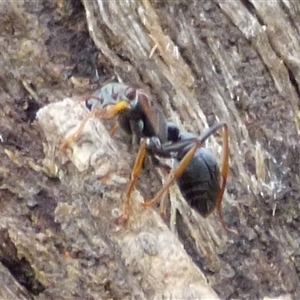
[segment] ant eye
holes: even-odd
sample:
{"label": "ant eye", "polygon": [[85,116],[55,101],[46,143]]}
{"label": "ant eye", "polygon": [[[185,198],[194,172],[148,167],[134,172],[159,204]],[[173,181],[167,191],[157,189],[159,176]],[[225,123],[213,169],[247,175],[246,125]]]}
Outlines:
{"label": "ant eye", "polygon": [[126,89],[125,95],[128,100],[132,100],[131,101],[136,99],[136,90],[134,89],[128,89],[127,91]]}
{"label": "ant eye", "polygon": [[86,103],[85,104],[87,108],[87,109],[92,110],[93,106],[93,105],[92,101],[88,100],[84,102]]}

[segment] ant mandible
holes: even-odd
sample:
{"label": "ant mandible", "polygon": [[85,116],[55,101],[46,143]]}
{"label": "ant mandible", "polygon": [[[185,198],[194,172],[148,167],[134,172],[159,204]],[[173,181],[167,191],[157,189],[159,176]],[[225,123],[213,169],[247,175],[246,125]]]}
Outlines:
{"label": "ant mandible", "polygon": [[[153,199],[141,205],[145,208],[153,207],[162,198],[172,184],[176,181],[183,196],[189,205],[205,218],[216,208],[223,228],[228,232],[236,233],[236,231],[228,228],[223,218],[222,207],[222,202],[229,170],[229,160],[228,125],[223,122],[215,124],[199,137],[189,133],[181,133],[176,125],[167,121],[160,107],[142,90],[133,88],[125,84],[119,83],[109,83],[93,93],[85,102],[86,106],[91,112],[82,122],[75,134],[65,139],[59,149],[63,151],[75,140],[80,136],[87,121],[93,116],[102,119],[118,118],[118,122],[110,133],[112,137],[119,127],[136,139],[140,146],[131,175],[131,179],[127,189],[122,218],[125,222],[128,220],[131,206],[131,197],[147,154],[151,156],[156,164],[165,167],[156,157],[175,158],[176,168],[170,171],[166,182]],[[223,154],[221,172],[212,153],[202,146],[205,141],[222,127],[223,129]],[[165,214],[166,207],[161,206],[161,214]]]}

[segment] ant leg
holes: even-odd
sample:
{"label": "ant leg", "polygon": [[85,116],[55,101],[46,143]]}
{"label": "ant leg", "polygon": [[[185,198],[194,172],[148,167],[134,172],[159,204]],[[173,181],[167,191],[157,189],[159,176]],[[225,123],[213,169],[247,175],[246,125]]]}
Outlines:
{"label": "ant leg", "polygon": [[224,124],[223,129],[224,127],[223,136],[223,149],[222,162],[221,173],[222,181],[220,189],[217,200],[216,209],[217,207],[217,212],[219,216],[221,224],[225,231],[230,232],[238,236],[238,232],[232,229],[229,229],[226,224],[223,217],[222,207],[222,203],[225,190],[229,171],[229,141],[228,143],[229,137],[228,128],[227,124]]}
{"label": "ant leg", "polygon": [[[100,119],[109,119],[115,117],[124,106],[124,105],[123,101],[121,105],[115,105],[111,106],[108,108],[101,109],[97,108],[92,109],[91,113],[86,116],[81,123],[79,127],[74,134],[68,137],[63,140],[61,145],[60,146],[59,151],[63,153],[75,142],[78,140],[83,131],[85,126],[89,119],[93,118],[94,117]],[[116,124],[113,128],[110,133],[111,137],[113,137],[118,129],[118,125]]]}
{"label": "ant leg", "polygon": [[[159,168],[161,169],[169,175],[172,170],[172,168],[167,164],[162,162],[154,156],[151,157],[154,166]],[[161,201],[160,210],[160,214],[163,219],[165,219],[166,215],[168,200],[167,193],[165,193],[162,198]],[[167,182],[169,177],[166,176],[167,179],[166,180]]]}
{"label": "ant leg", "polygon": [[117,121],[114,126],[109,133],[111,138],[113,138],[117,131],[118,131],[119,127],[119,125]]}
{"label": "ant leg", "polygon": [[142,204],[143,209],[144,208],[149,208],[154,206],[165,193],[174,182],[176,179],[180,177],[194,157],[195,154],[198,148],[201,146],[202,142],[198,141],[196,141],[194,145],[187,153],[180,162],[180,163],[175,171],[171,171],[166,182],[162,188],[158,191],[155,197],[151,200],[147,202]]}
{"label": "ant leg", "polygon": [[[222,127],[224,128],[223,139],[223,154],[221,172],[222,181],[219,192],[217,200],[217,210],[222,226],[227,232],[231,232],[237,235],[237,232],[228,228],[223,218],[222,207],[222,201],[226,185],[228,175],[229,167],[229,144],[228,139],[229,135],[228,131],[228,127],[226,123],[219,123],[212,127],[198,139],[193,142],[194,144],[190,150],[186,154],[180,162],[176,170],[171,172],[166,182],[153,199],[141,205],[145,208],[153,207],[165,193],[169,188],[171,184],[173,184],[176,179],[180,177],[194,157],[195,154],[198,148],[201,147],[208,137],[215,133],[218,129]],[[172,146],[172,150],[176,149],[176,144]],[[178,148],[180,151],[180,145]]]}
{"label": "ant leg", "polygon": [[89,119],[93,117],[94,115],[93,111],[92,113],[88,114],[81,123],[80,125],[74,134],[66,138],[64,138],[60,146],[59,150],[61,153],[65,153],[68,148],[75,142],[76,142],[83,131],[84,128]]}
{"label": "ant leg", "polygon": [[146,145],[146,141],[142,139],[140,145],[139,151],[137,155],[133,169],[131,175],[131,179],[128,187],[126,192],[126,196],[123,210],[123,214],[121,217],[124,222],[128,222],[127,221],[129,217],[131,205],[131,196],[134,188],[137,181],[143,165],[147,152]]}
{"label": "ant leg", "polygon": [[[163,219],[165,219],[167,214],[167,206],[168,208],[169,197],[167,196],[167,192],[165,192],[162,196],[160,207],[160,214]],[[170,171],[166,181],[168,181],[170,176],[171,176],[170,173],[172,171]]]}
{"label": "ant leg", "polygon": [[165,219],[167,214],[167,209],[168,205],[167,205],[169,201],[168,202],[169,198],[168,200],[166,193],[161,197],[163,197],[161,201],[160,212],[160,214],[161,218]]}
{"label": "ant leg", "polygon": [[[214,133],[221,127],[222,127],[226,124],[224,123],[219,123],[212,127],[198,139],[193,140],[189,143],[194,144],[189,151],[188,151],[180,162],[176,170],[175,171],[171,171],[167,180],[163,187],[158,191],[155,197],[151,200],[147,202],[142,204],[143,209],[144,208],[149,208],[154,206],[169,188],[171,184],[173,184],[176,179],[180,177],[194,157],[195,154],[198,148],[202,146],[202,145],[208,138],[210,136]],[[177,147],[175,142],[170,148],[169,146],[169,152],[171,148],[172,151],[180,150],[181,146]],[[180,141],[178,144],[180,145]],[[184,146],[186,146],[185,143]]]}
{"label": "ant leg", "polygon": [[63,139],[63,140],[60,146],[59,151],[63,153],[75,142],[78,140],[83,131],[85,126],[89,119],[94,118],[94,117],[100,119],[101,119],[103,114],[103,110],[98,108],[94,108],[83,120],[79,126],[75,133],[68,137]]}

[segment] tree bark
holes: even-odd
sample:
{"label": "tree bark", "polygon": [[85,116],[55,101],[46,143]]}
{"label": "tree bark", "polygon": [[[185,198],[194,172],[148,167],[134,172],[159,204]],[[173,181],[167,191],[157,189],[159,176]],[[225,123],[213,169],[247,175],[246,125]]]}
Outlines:
{"label": "tree bark", "polygon": [[[160,2],[143,0],[121,1],[82,0],[82,5],[77,1],[42,1],[36,2],[8,1],[1,3],[0,71],[1,103],[0,151],[2,160],[0,168],[0,263],[4,280],[0,285],[0,296],[14,299],[126,299],[138,297],[144,299],[180,298],[185,299],[260,299],[280,296],[296,300],[300,297],[299,222],[299,139],[300,123],[299,102],[300,4],[287,0],[265,1],[248,0],[224,1],[215,0]],[[66,96],[83,94],[113,79],[133,86],[145,89],[162,107],[167,118],[177,123],[181,130],[199,134],[219,120],[226,121],[230,129],[230,175],[223,203],[224,212],[228,225],[240,232],[238,237],[225,234],[215,214],[204,219],[190,209],[175,186],[170,189],[170,222],[165,223],[154,210],[141,211],[139,203],[152,197],[161,184],[162,179],[154,169],[145,170],[134,196],[134,208],[128,228],[116,224],[136,152],[121,135],[112,141],[107,132],[108,125],[95,120],[88,123],[82,136],[67,157],[57,153],[61,140],[73,132],[87,112],[77,98],[63,100]],[[222,144],[217,134],[207,144],[219,161]],[[37,121],[33,123],[37,111]]]}

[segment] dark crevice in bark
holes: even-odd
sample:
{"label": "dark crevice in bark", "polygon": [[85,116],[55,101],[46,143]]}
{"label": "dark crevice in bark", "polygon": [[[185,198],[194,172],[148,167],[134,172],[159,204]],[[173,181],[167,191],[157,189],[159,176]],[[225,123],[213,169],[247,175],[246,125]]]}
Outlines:
{"label": "dark crevice in bark", "polygon": [[178,211],[176,214],[176,227],[178,234],[180,240],[184,246],[185,251],[186,251],[200,270],[206,270],[206,274],[210,272],[209,271],[205,266],[205,259],[199,255],[199,251],[191,235],[190,236],[190,232],[182,218],[181,214]]}
{"label": "dark crevice in bark", "polygon": [[[277,50],[277,46],[273,44],[272,37],[271,39],[269,35],[266,37],[268,37],[269,43],[274,53],[278,58],[282,60],[285,66],[287,71],[288,71],[290,81],[292,85],[295,89],[295,90],[297,94],[299,98],[300,96],[300,89],[298,85],[297,81],[292,71],[282,57],[282,56],[278,49]],[[262,61],[264,61],[263,59],[262,57]],[[267,64],[266,67],[268,68]]]}
{"label": "dark crevice in bark", "polygon": [[36,113],[40,108],[40,106],[34,98],[30,97],[31,98],[16,100],[16,104],[24,109],[20,110],[20,118],[22,121],[31,123],[35,120],[36,114]]}
{"label": "dark crevice in bark", "polygon": [[298,35],[300,34],[299,29],[299,24],[296,23],[292,16],[290,12],[291,11],[282,0],[280,2],[279,0],[279,5],[282,10],[284,13],[284,14],[288,19],[291,24],[291,27],[295,29],[297,31]]}
{"label": "dark crevice in bark", "polygon": [[[288,71],[290,81],[292,85],[295,89],[295,91],[296,91],[299,98],[300,100],[300,89],[297,82],[296,78],[295,78],[293,73],[290,69],[286,64],[285,62],[286,67]],[[298,106],[299,108],[299,105]]]}
{"label": "dark crevice in bark", "polygon": [[30,264],[25,258],[19,258],[18,256],[17,249],[14,244],[11,240],[7,231],[7,230],[0,230],[0,261],[10,272],[15,279],[31,293],[34,295],[38,295],[45,290],[45,286],[40,283],[35,277],[35,273]]}
{"label": "dark crevice in bark", "polygon": [[245,7],[258,21],[260,25],[264,26],[265,24],[263,20],[259,15],[256,10],[253,4],[248,0],[241,0],[241,2]]}

